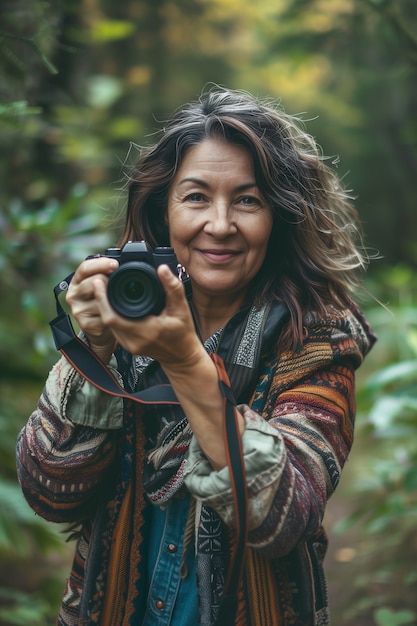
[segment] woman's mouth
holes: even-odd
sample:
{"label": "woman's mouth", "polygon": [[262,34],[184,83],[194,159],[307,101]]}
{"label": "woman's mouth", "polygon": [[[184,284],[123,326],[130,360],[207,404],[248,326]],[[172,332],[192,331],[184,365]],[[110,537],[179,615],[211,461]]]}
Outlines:
{"label": "woman's mouth", "polygon": [[225,249],[201,249],[200,252],[205,258],[211,262],[216,263],[224,263],[229,261],[237,256],[239,252],[235,250]]}

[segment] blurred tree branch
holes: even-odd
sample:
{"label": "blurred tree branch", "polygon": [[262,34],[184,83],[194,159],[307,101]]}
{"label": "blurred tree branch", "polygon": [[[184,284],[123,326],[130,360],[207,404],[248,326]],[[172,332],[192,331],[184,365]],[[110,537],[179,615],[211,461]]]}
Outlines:
{"label": "blurred tree branch", "polygon": [[42,32],[47,25],[45,24],[32,36],[25,36],[14,33],[4,31],[0,29],[0,44],[3,48],[3,50],[8,58],[12,60],[20,69],[24,69],[25,65],[14,53],[6,43],[8,39],[25,43],[34,50],[43,63],[52,74],[59,73],[56,67],[46,55],[37,40],[42,36]]}
{"label": "blurred tree branch", "polygon": [[52,59],[57,46],[57,40],[59,36],[61,15],[60,8],[37,0],[0,0],[0,75],[1,79],[0,98],[3,102],[21,101],[29,94],[45,67],[50,75],[56,75],[59,71]]}
{"label": "blurred tree branch", "polygon": [[412,61],[417,64],[417,39],[417,35],[408,28],[405,22],[405,18],[401,13],[398,1],[396,0],[385,0],[381,1],[369,0],[365,0],[366,4],[381,15],[393,28],[403,40],[407,42],[412,50],[416,55],[412,55]]}

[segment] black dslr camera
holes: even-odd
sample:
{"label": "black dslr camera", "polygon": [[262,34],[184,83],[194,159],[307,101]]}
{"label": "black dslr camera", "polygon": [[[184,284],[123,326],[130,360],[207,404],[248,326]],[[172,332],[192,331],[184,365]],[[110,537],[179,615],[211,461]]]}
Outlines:
{"label": "black dslr camera", "polygon": [[108,248],[105,252],[104,256],[117,259],[120,265],[109,277],[107,292],[109,301],[114,310],[122,316],[127,318],[136,319],[151,315],[158,315],[165,306],[165,292],[155,270],[159,265],[167,264],[176,276],[178,264],[173,248],[169,247],[158,247],[153,250],[146,241],[132,241],[125,244],[123,248]]}

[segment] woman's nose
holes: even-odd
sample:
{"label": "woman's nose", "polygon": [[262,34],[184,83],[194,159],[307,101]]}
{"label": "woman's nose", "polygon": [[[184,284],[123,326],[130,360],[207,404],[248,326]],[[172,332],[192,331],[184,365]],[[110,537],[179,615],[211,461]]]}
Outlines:
{"label": "woman's nose", "polygon": [[206,233],[210,234],[217,237],[225,237],[237,232],[237,226],[234,218],[233,211],[227,203],[220,202],[213,205],[210,210],[208,216],[204,229]]}

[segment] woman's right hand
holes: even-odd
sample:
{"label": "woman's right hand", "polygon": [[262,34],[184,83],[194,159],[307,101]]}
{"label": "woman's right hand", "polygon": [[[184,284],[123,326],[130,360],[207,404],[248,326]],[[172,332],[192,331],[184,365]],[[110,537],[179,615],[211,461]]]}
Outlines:
{"label": "woman's right hand", "polygon": [[79,326],[86,336],[93,351],[105,362],[109,361],[114,350],[116,341],[111,330],[103,323],[98,304],[95,298],[94,281],[100,279],[107,287],[108,277],[118,266],[117,260],[102,256],[85,260],[79,265],[72,279],[66,296],[66,300],[70,307],[71,311]]}

